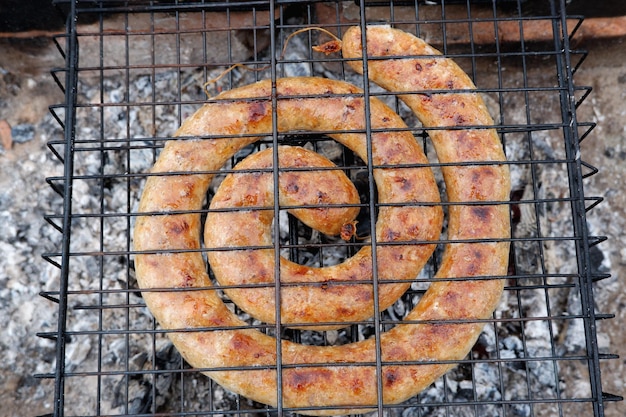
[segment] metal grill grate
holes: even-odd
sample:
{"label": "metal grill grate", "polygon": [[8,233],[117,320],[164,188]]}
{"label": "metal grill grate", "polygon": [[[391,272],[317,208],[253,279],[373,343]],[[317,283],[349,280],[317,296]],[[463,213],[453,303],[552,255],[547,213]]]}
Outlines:
{"label": "metal grill grate", "polygon": [[[63,166],[63,174],[47,181],[62,196],[65,205],[45,219],[60,232],[59,250],[43,257],[59,269],[61,287],[41,294],[59,306],[58,330],[39,335],[56,341],[56,368],[38,377],[55,379],[54,415],[291,415],[279,401],[278,409],[259,404],[225,390],[184,362],[145,306],[135,278],[132,233],[140,195],[150,167],[175,129],[207,99],[202,84],[216,78],[233,64],[245,62],[249,70],[238,67],[207,87],[211,94],[263,79],[299,75],[335,78],[363,86],[363,78],[350,71],[339,56],[315,54],[311,47],[329,39],[314,30],[286,40],[298,29],[315,26],[340,34],[349,26],[382,21],[417,34],[457,62],[469,74],[485,98],[503,142],[512,174],[511,212],[512,228],[510,267],[503,299],[469,356],[425,391],[401,405],[379,405],[379,416],[509,416],[604,415],[604,403],[620,398],[603,392],[598,362],[615,357],[598,349],[595,321],[612,317],[594,310],[593,284],[609,276],[594,260],[596,245],[605,239],[589,232],[585,216],[602,198],[584,196],[584,179],[598,171],[580,158],[579,143],[591,133],[594,124],[578,120],[575,113],[592,89],[574,84],[573,77],[587,55],[569,45],[583,18],[565,16],[565,1],[536,2],[528,1],[381,2],[241,1],[59,1],[55,2],[67,15],[67,33],[56,40],[67,65],[52,72],[66,100],[50,109],[63,131],[49,146]],[[253,151],[278,143],[306,145],[343,165],[361,192],[362,211],[357,236],[369,234],[368,207],[375,207],[363,162],[325,135],[299,132],[290,135],[276,134],[234,156],[231,166]],[[310,230],[291,216],[280,217],[280,253],[297,262],[324,266],[357,251],[361,240],[345,245]],[[346,329],[328,332],[298,331],[279,327],[282,338],[315,345],[350,343],[377,333],[372,323],[356,323]],[[440,263],[441,246],[405,295],[377,318],[384,332],[422,296]],[[394,95],[367,84],[369,93],[385,100],[406,121],[439,171],[428,136],[408,109]],[[248,320],[249,325],[273,334],[276,328]]]}

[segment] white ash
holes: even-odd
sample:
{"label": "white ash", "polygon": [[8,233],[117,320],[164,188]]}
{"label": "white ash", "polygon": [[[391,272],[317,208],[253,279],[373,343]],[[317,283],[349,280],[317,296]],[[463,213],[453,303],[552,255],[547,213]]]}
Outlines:
{"label": "white ash", "polygon": [[[36,338],[33,334],[38,331],[47,332],[56,329],[56,307],[37,296],[40,289],[50,284],[53,288],[57,271],[40,259],[41,253],[56,250],[60,235],[44,222],[43,216],[61,203],[61,198],[42,180],[43,176],[57,175],[59,166],[45,147],[45,137],[40,133],[50,131],[51,121],[47,118],[36,126],[25,125],[21,134],[13,129],[13,148],[0,153],[0,210],[0,316],[5,317],[5,324],[0,331],[0,349],[4,355],[4,360],[0,368],[0,399],[4,403],[17,399],[22,404],[32,404],[39,402],[49,405],[50,384],[34,379],[33,374],[49,372],[53,359],[54,342],[48,339]],[[33,129],[38,133],[31,137]]]}

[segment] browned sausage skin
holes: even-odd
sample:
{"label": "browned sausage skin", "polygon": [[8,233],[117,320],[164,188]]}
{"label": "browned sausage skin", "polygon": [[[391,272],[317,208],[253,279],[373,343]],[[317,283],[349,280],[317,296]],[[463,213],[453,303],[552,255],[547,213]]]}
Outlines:
{"label": "browned sausage skin", "polygon": [[[134,236],[135,240],[137,276],[147,304],[163,328],[174,330],[168,334],[190,365],[202,369],[223,386],[257,401],[277,405],[277,340],[258,331],[244,328],[246,324],[229,311],[211,286],[199,249],[199,209],[212,176],[199,174],[151,176],[146,184],[139,211],[147,214],[138,217]],[[501,294],[502,279],[452,280],[441,279],[433,283],[407,319],[391,330],[380,335],[381,373],[376,368],[377,348],[375,338],[341,346],[307,346],[280,340],[282,405],[289,408],[328,407],[303,413],[321,415],[332,415],[363,411],[360,407],[375,406],[380,394],[384,403],[398,403],[420,392],[467,354],[483,326],[475,320],[489,318]],[[257,139],[246,134],[271,134],[271,83],[262,82],[227,92],[189,118],[177,133],[181,136],[223,135],[228,138],[169,141],[154,167],[153,173],[205,172],[219,169],[233,153]],[[431,183],[415,188],[407,187],[407,176],[423,175],[424,168],[406,168],[401,165],[425,163],[415,139],[399,139],[394,133],[380,130],[397,126],[397,116],[374,98],[370,103],[374,133],[371,138],[375,167],[391,165],[374,169],[378,190],[388,188],[388,197],[408,202],[404,209],[410,222],[417,222],[421,227],[403,232],[401,240],[427,241],[437,237],[441,220],[441,210],[430,205],[439,198]],[[353,120],[349,129],[364,130],[362,91],[343,83],[317,79],[285,79],[277,81],[279,131],[294,129],[346,131],[346,119]],[[505,274],[507,245],[489,242],[469,243],[448,244],[438,278],[490,277]],[[499,165],[476,165],[480,170],[464,166],[446,168],[446,178],[452,202],[504,200],[508,181],[506,170]],[[502,238],[508,236],[508,217],[500,205],[451,205],[449,239]],[[483,140],[488,146],[486,158],[473,160],[501,161],[502,155],[490,150],[499,148],[499,142],[490,129],[467,129],[466,137],[489,137]],[[408,247],[411,254],[420,258],[432,245],[386,245],[383,221],[376,224],[376,238],[383,244],[377,248],[377,261],[387,248]],[[333,136],[367,160],[367,142],[361,132]],[[470,112],[483,113],[485,108],[471,104]],[[414,218],[413,209],[426,216],[427,221]],[[344,54],[350,51],[348,40],[344,40]],[[445,113],[432,118],[434,127]],[[401,65],[395,70],[408,72],[413,70]],[[178,210],[191,211],[183,214],[166,214]],[[310,98],[285,98],[298,95],[314,97]],[[199,287],[191,291],[182,291],[186,287]],[[232,367],[251,367],[233,371]],[[383,393],[378,392],[379,377]],[[402,150],[387,153],[382,149]],[[315,97],[321,93],[329,97]]]}

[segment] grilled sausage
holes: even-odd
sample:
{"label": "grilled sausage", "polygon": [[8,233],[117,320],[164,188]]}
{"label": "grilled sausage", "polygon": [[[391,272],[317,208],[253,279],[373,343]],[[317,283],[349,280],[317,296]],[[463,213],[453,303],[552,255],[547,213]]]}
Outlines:
{"label": "grilled sausage", "polygon": [[[149,307],[187,361],[229,389],[265,404],[278,405],[277,392],[282,392],[281,404],[306,414],[329,415],[358,412],[382,402],[396,404],[420,392],[467,354],[498,302],[503,286],[501,277],[506,271],[507,250],[508,218],[505,202],[508,192],[508,175],[497,134],[488,127],[493,124],[479,98],[471,91],[451,94],[431,92],[440,89],[474,89],[467,76],[447,59],[428,57],[369,62],[369,73],[378,82],[395,81],[387,87],[392,91],[409,92],[420,89],[413,77],[415,70],[434,84],[425,85],[430,94],[417,94],[433,101],[417,108],[406,93],[407,101],[429,129],[446,179],[450,216],[446,249],[435,281],[403,322],[376,337],[343,346],[308,346],[275,339],[249,327],[226,307],[211,285],[200,253],[198,212],[212,175],[233,153],[257,139],[256,135],[271,134],[271,83],[264,82],[226,92],[185,121],[177,135],[208,138],[168,141],[144,189],[135,231],[137,277]],[[402,139],[396,135],[397,117],[377,100],[364,101],[359,90],[343,83],[317,79],[286,79],[276,82],[278,130],[301,129],[329,131],[364,130],[364,107],[371,110],[373,172],[381,198],[382,208],[398,208],[396,198],[406,204],[401,211],[415,227],[407,230],[377,221],[375,240],[377,274],[382,277],[385,270],[380,261],[387,249],[392,253],[406,250],[417,257],[433,249],[428,244],[410,245],[408,240],[427,242],[437,237],[441,213],[432,203],[438,201],[430,183],[420,187],[413,179],[422,172],[424,160],[413,137]],[[399,31],[374,29],[368,36],[368,56],[424,54],[425,45]],[[368,144],[363,133],[343,133],[331,135],[367,161]],[[359,58],[361,49],[358,29],[347,31],[343,47],[344,56]],[[443,63],[446,71],[431,72],[432,64]],[[427,216],[421,222],[413,218],[413,209]]]}

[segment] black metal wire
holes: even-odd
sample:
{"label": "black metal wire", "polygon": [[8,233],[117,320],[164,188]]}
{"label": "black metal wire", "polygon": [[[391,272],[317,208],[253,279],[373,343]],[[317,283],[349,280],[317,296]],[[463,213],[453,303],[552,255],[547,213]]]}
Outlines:
{"label": "black metal wire", "polygon": [[[586,214],[583,186],[582,162],[579,156],[580,152],[578,133],[578,128],[569,128],[564,132],[571,147],[566,147],[566,152],[577,160],[577,164],[568,165],[569,170],[570,188],[573,195],[579,199],[572,204],[572,216],[580,221],[574,221],[575,230],[582,236],[582,240],[577,244],[576,252],[581,278],[581,284],[580,288],[582,308],[585,313],[585,329],[588,357],[587,362],[589,369],[592,395],[599,400],[593,402],[594,415],[604,415],[603,409],[604,407],[599,365],[599,349],[597,345],[597,336],[595,310],[595,304],[593,300],[593,281],[590,271],[590,250],[589,233],[587,229]],[[568,95],[562,94],[562,111],[567,112],[572,121],[572,126],[577,126],[577,116],[571,100],[575,93],[573,83],[570,81]],[[571,80],[573,75],[571,57],[566,53],[563,57],[563,68],[566,80]],[[562,30],[563,48],[569,49],[569,37],[567,33],[567,22],[565,14],[561,12],[561,19],[560,23]],[[565,9],[565,0],[560,0],[561,11]]]}
{"label": "black metal wire", "polygon": [[[55,368],[37,377],[54,379],[54,417],[80,414],[99,415],[113,412],[124,415],[292,415],[282,402],[281,387],[282,370],[292,368],[280,360],[282,337],[277,337],[277,408],[255,404],[240,396],[231,397],[197,373],[212,369],[190,369],[172,348],[163,347],[164,334],[188,331],[215,331],[221,328],[162,330],[155,321],[136,320],[147,315],[134,278],[131,230],[137,216],[136,201],[142,183],[150,174],[134,167],[138,158],[148,156],[153,162],[170,135],[159,130],[159,115],[171,111],[177,125],[188,116],[188,111],[206,101],[201,93],[187,94],[189,74],[197,71],[202,81],[212,78],[214,69],[236,63],[231,13],[244,10],[251,14],[252,52],[247,65],[257,68],[270,64],[268,72],[249,74],[251,81],[284,76],[287,66],[303,63],[308,73],[318,73],[320,61],[329,67],[325,73],[345,79],[350,74],[339,57],[316,58],[309,47],[317,41],[313,33],[302,35],[308,51],[302,58],[278,57],[288,34],[304,26],[320,26],[316,14],[318,3],[335,11],[335,21],[321,25],[341,33],[351,24],[363,27],[374,5],[366,0],[355,2],[360,18],[357,23],[343,23],[341,2],[305,1],[187,1],[55,0],[56,4],[67,13],[67,33],[55,40],[66,67],[53,69],[52,75],[66,99],[49,110],[63,130],[65,137],[49,141],[48,147],[64,167],[63,175],[46,179],[65,202],[61,210],[44,218],[61,235],[59,249],[42,256],[60,271],[61,283],[58,289],[42,291],[42,301],[58,304],[58,329],[53,332],[42,332],[38,336],[56,340]],[[576,111],[592,91],[590,87],[577,86],[572,78],[587,57],[584,51],[572,50],[570,41],[582,21],[568,29],[565,0],[550,0],[550,9],[537,16],[526,12],[533,7],[523,0],[447,1],[435,6],[419,1],[385,1],[375,7],[388,7],[391,25],[411,25],[418,35],[436,27],[437,41],[445,55],[468,65],[470,77],[480,80],[479,60],[494,61],[498,85],[479,85],[479,92],[496,97],[500,120],[495,121],[508,155],[510,167],[529,170],[529,195],[514,189],[510,203],[513,228],[519,226],[521,213],[533,213],[532,234],[510,237],[512,256],[506,291],[513,301],[513,308],[484,321],[495,345],[479,344],[453,373],[441,378],[441,396],[425,392],[403,405],[376,404],[377,415],[478,416],[491,409],[498,416],[537,415],[550,406],[561,416],[580,409],[603,417],[605,402],[621,400],[619,396],[603,392],[599,364],[616,356],[599,351],[595,321],[612,317],[594,310],[593,283],[611,275],[592,267],[591,248],[607,238],[590,234],[585,217],[602,199],[584,194],[584,180],[599,170],[581,159],[579,143],[589,136],[595,124],[577,120]],[[366,172],[365,201],[358,205],[366,212],[368,241],[340,243],[312,237],[293,217],[288,220],[288,240],[275,239],[272,247],[277,258],[286,249],[294,260],[312,251],[320,256],[338,247],[350,254],[367,244],[376,252],[375,224],[378,207],[373,171],[371,148],[364,162],[342,148],[343,171],[354,177],[356,172]],[[585,362],[590,395],[571,396],[560,388],[561,365]],[[340,337],[355,342],[360,331],[377,336],[397,322],[393,314],[376,306],[373,320],[353,323]],[[250,322],[245,327],[275,335],[327,345],[329,334],[315,338],[307,332],[287,329],[281,321],[278,301],[275,326]],[[295,137],[277,133],[277,113],[273,114],[273,132],[255,147],[300,141],[322,149],[332,131]],[[548,267],[546,249],[551,244],[574,248],[576,272],[557,272]],[[581,352],[564,351],[552,326],[564,326],[583,324],[585,345]],[[540,174],[551,166],[566,174],[567,195],[544,197]],[[549,206],[569,207],[568,226],[557,237],[547,233],[541,220]],[[438,254],[402,299],[406,309],[412,309],[439,265]],[[537,58],[554,64],[554,85],[536,85],[529,68]],[[76,365],[67,358],[67,347],[83,341],[95,344],[93,361]],[[208,65],[212,53],[208,35],[220,31],[227,33],[227,59]],[[559,102],[559,120],[537,120],[532,104],[539,99]],[[526,23],[549,23],[553,39],[541,43],[526,40]],[[547,155],[536,138],[559,131],[564,156]],[[95,390],[85,404],[70,403],[68,394],[75,386],[93,382]],[[545,353],[533,350],[531,327],[546,327],[549,341]],[[493,370],[500,397],[484,397],[483,366]],[[397,112],[405,111],[395,95],[369,87],[365,64],[364,95],[393,100]],[[133,96],[135,78],[145,72],[152,84],[148,99]],[[200,58],[194,61],[182,56],[182,46],[186,38],[201,40]],[[80,61],[81,44],[97,37],[98,61]],[[494,45],[477,43],[476,24],[493,24]],[[578,309],[563,310],[554,294],[559,292],[578,293]],[[499,40],[502,23],[518,24],[519,40],[508,44]],[[147,37],[149,62],[133,62],[135,40]],[[153,130],[137,134],[130,114],[147,114]],[[160,39],[172,40],[176,57],[170,62],[160,61]],[[176,92],[160,92],[157,86],[163,70],[172,72]],[[109,61],[107,45],[122,37],[122,63]],[[544,382],[551,386],[551,392],[536,392],[536,367],[550,368]],[[519,335],[519,356],[509,358],[499,347],[511,342],[507,335]],[[208,27],[207,22],[214,10],[226,13],[225,30]],[[460,47],[454,41],[448,27],[467,26],[468,38]],[[535,291],[545,310],[539,313],[527,311],[525,298]],[[521,65],[522,78],[512,83],[504,75],[507,63]],[[512,99],[521,97],[523,122],[505,110]],[[125,230],[122,244],[108,243],[105,235],[118,226]],[[97,94],[92,97],[81,93],[81,85],[95,75]],[[105,93],[110,82],[118,82],[124,95],[115,101]],[[96,192],[96,207],[83,208],[78,202],[86,192]],[[200,15],[202,27],[185,27],[182,14]],[[81,242],[80,227],[94,227],[96,242]],[[375,366],[380,376],[383,365],[380,342],[374,362],[349,366]],[[237,87],[245,76],[230,72],[223,88]],[[114,115],[122,115],[121,133],[111,133],[107,127]],[[426,134],[420,126],[409,129],[429,152]],[[506,396],[512,389],[507,380],[521,374],[520,392]],[[109,28],[107,19],[121,14],[124,27]],[[133,30],[135,16],[148,16],[148,26]],[[450,5],[467,8],[463,17],[451,17]],[[95,328],[81,328],[79,318],[94,317]],[[529,269],[522,260],[530,250],[537,264]],[[438,7],[438,18],[423,18],[428,7]],[[110,283],[111,265],[119,266],[117,284]],[[280,287],[290,285],[278,282],[274,285],[276,301],[280,299]],[[98,22],[96,26],[80,28],[81,19]],[[512,154],[519,142],[527,152],[522,156]],[[111,173],[110,158],[119,158],[119,168]],[[92,112],[96,115],[96,127],[85,126]],[[120,207],[109,202],[113,195],[122,195]],[[362,132],[368,136],[377,131],[367,123]],[[279,221],[274,222],[274,236],[281,235]],[[276,220],[284,207],[272,206]],[[259,17],[262,12],[272,16],[267,24]],[[85,282],[85,268],[96,273]],[[449,164],[432,163],[428,165],[437,170]],[[205,217],[211,210],[204,208],[195,212]],[[490,12],[475,17],[479,7]],[[206,406],[198,410],[191,398]],[[207,386],[206,392],[197,393],[197,386]],[[277,98],[274,90],[271,100],[275,109]],[[276,186],[279,169],[272,170]],[[382,378],[377,378],[378,390],[382,392]],[[232,367],[233,373],[250,368]],[[228,166],[218,174],[233,172]],[[440,247],[452,241],[442,238]],[[454,203],[442,202],[444,210]],[[172,398],[161,392],[166,387]]]}

